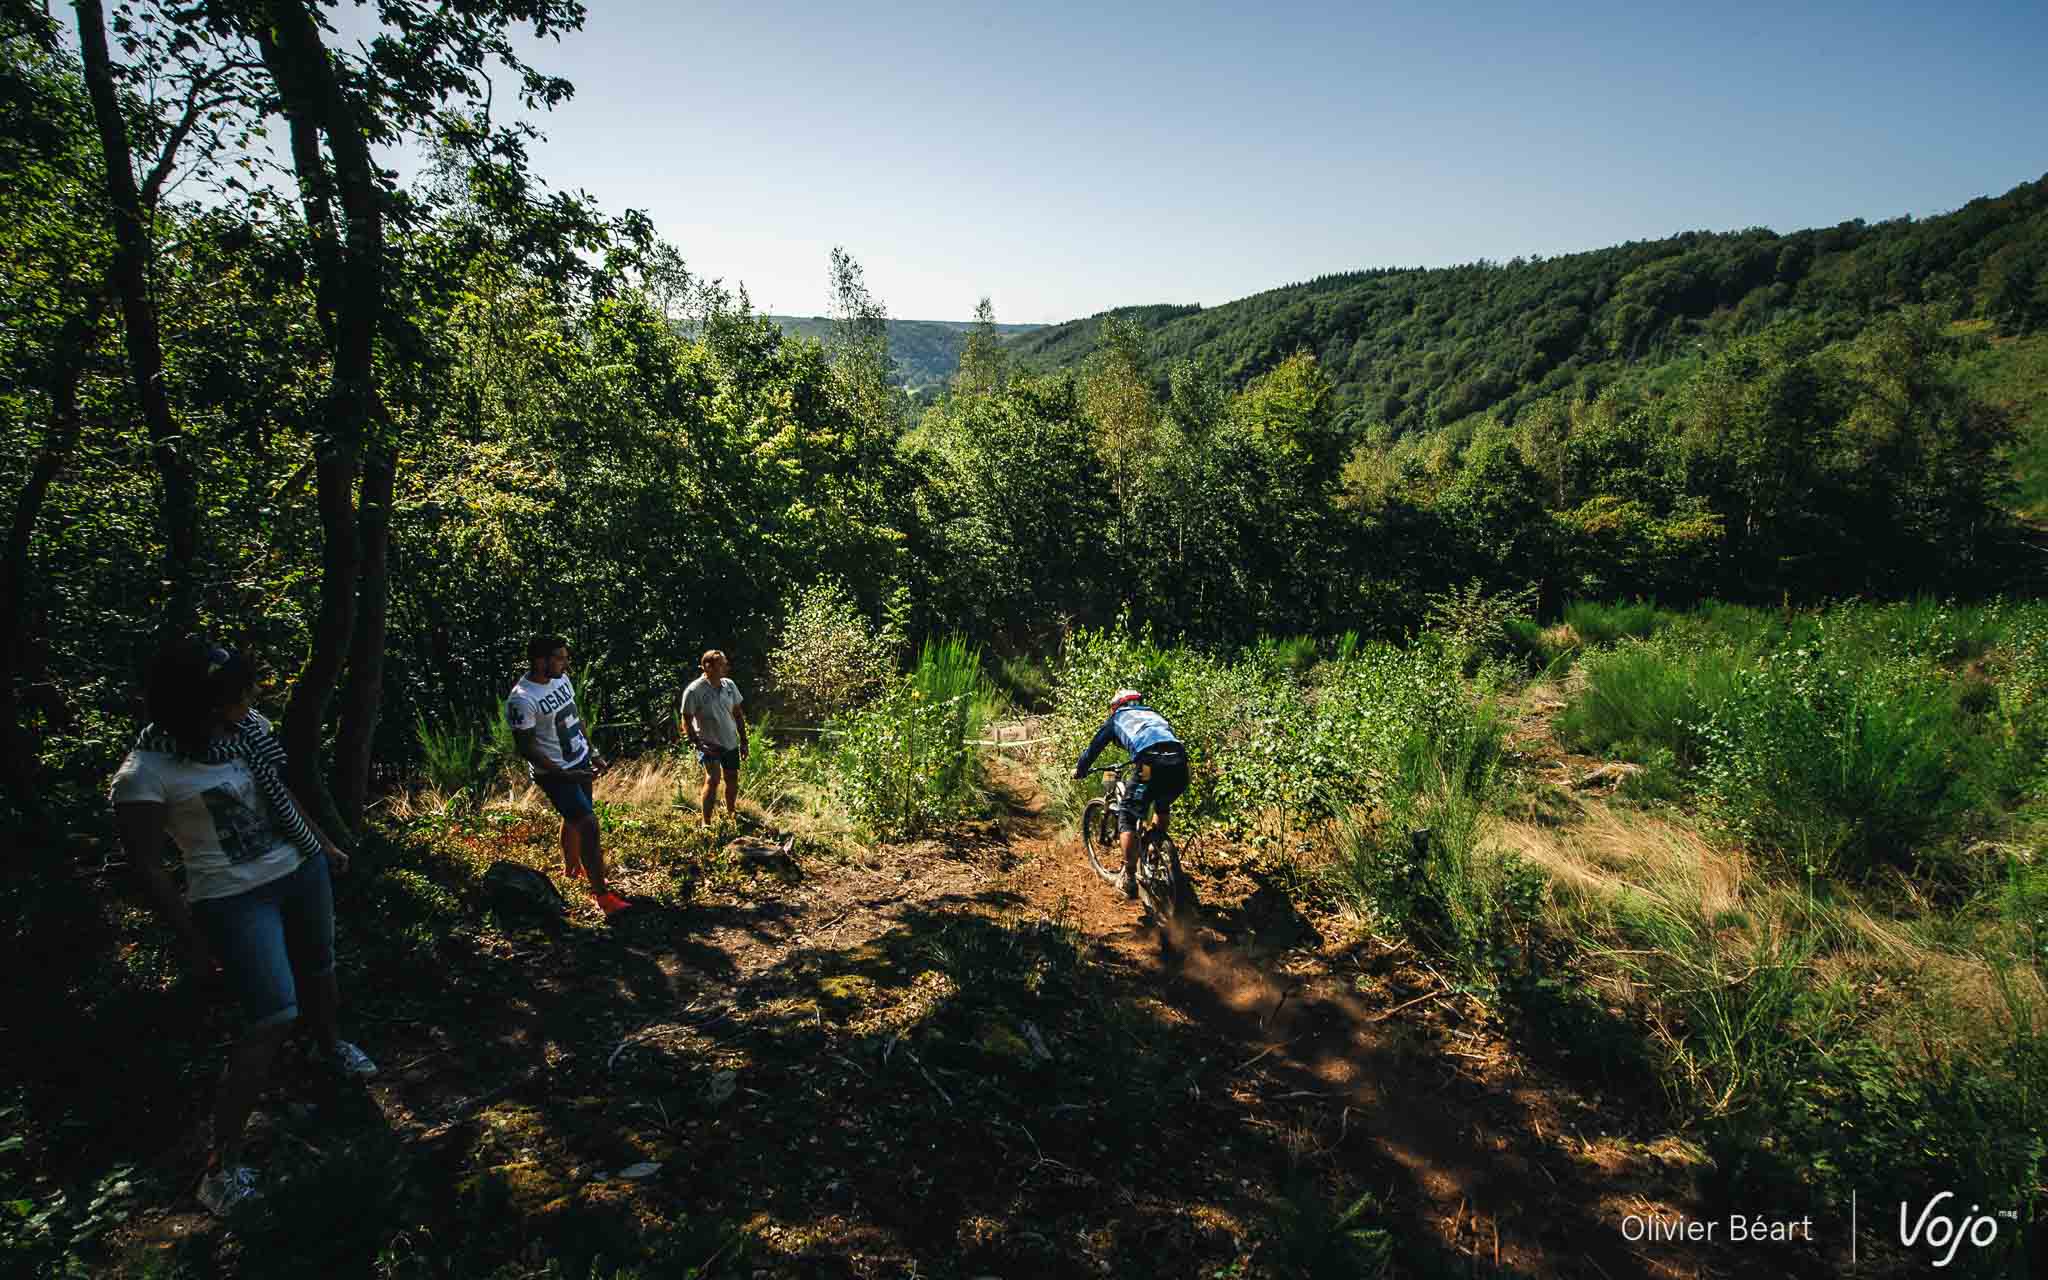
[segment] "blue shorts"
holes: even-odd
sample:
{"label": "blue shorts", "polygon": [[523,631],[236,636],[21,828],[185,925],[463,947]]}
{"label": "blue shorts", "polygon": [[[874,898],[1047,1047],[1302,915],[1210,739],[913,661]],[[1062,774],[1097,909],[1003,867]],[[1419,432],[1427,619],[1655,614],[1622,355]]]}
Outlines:
{"label": "blue shorts", "polygon": [[699,749],[696,753],[698,761],[706,767],[707,771],[715,772],[721,768],[736,775],[741,767],[742,759],[739,747],[713,749],[709,751]]}
{"label": "blue shorts", "polygon": [[226,980],[240,1002],[252,1029],[292,1022],[299,1015],[297,981],[328,975],[334,971],[332,890],[327,858],[322,853],[306,857],[296,871],[240,894],[191,903],[194,922],[222,964]]}
{"label": "blue shorts", "polygon": [[584,778],[561,778],[539,777],[534,780],[566,822],[594,815],[594,804],[590,779]]}

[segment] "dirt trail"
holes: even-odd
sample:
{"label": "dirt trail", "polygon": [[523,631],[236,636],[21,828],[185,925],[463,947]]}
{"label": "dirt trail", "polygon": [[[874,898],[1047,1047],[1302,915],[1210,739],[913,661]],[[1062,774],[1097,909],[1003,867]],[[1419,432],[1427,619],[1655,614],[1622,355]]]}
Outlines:
{"label": "dirt trail", "polygon": [[[509,1230],[538,1258],[599,1227],[644,1238],[691,1220],[743,1222],[750,1238],[779,1243],[785,1263],[740,1274],[878,1279],[945,1258],[967,1275],[1066,1276],[1149,1258],[1156,1274],[1242,1274],[1226,1263],[1258,1255],[1263,1274],[1335,1274],[1326,1263],[1267,1263],[1288,1204],[1310,1204],[1331,1183],[1374,1196],[1376,1218],[1400,1237],[1394,1274],[1595,1278],[1827,1275],[1814,1253],[1627,1241],[1627,1217],[1695,1218],[1689,1163],[1640,1099],[1602,1097],[1536,1060],[1425,959],[1332,917],[1311,918],[1244,852],[1196,840],[1187,860],[1201,904],[1194,923],[1168,934],[1094,875],[1026,764],[1001,758],[990,767],[1004,812],[921,843],[859,850],[850,860],[783,846],[763,831],[722,850],[724,887],[654,902],[674,863],[645,859],[613,882],[651,904],[615,926],[476,936],[473,950],[443,948],[430,984],[399,959],[359,977],[388,1003],[358,1007],[392,1069],[368,1090],[376,1123],[425,1159],[446,1206],[435,1228],[452,1242]],[[139,1255],[214,1225],[185,1200],[140,1220],[124,1237]],[[552,825],[542,818],[492,831],[491,853],[552,860]],[[1126,1122],[1103,1108],[1138,1078],[1168,1082],[1172,1100]],[[510,1215],[480,1228],[460,1216],[485,1174],[506,1187]],[[1059,996],[1021,995],[1033,963],[1051,964]],[[1121,1051],[1155,1019],[1143,1075]],[[662,1174],[627,1186],[607,1172],[639,1164]],[[1250,1180],[1300,1176],[1309,1195]]]}
{"label": "dirt trail", "polygon": [[1197,1088],[1222,1091],[1256,1124],[1287,1127],[1308,1141],[1330,1143],[1421,1233],[1482,1272],[1539,1276],[1683,1276],[1811,1274],[1813,1259],[1784,1256],[1788,1271],[1755,1254],[1704,1255],[1689,1246],[1624,1239],[1628,1215],[1697,1218],[1675,1145],[1643,1142],[1621,1106],[1533,1066],[1487,1022],[1480,1007],[1413,954],[1372,941],[1325,942],[1275,887],[1195,856],[1191,870],[1203,904],[1194,924],[1169,931],[1102,882],[1085,863],[1073,833],[1052,822],[1033,770],[1005,759],[993,768],[1008,811],[999,821],[927,853],[809,879],[791,897],[710,929],[702,941],[735,958],[735,981],[791,965],[807,947],[853,947],[937,906],[991,903],[1015,916],[1059,921],[1093,940],[1092,958],[1159,996],[1158,1016],[1193,1025],[1215,1049]]}
{"label": "dirt trail", "polygon": [[[1372,944],[1260,953],[1256,905],[1205,902],[1199,922],[1170,932],[1108,890],[1085,864],[1072,835],[1027,812],[1017,824],[1025,846],[1012,880],[1035,907],[1076,901],[1084,927],[1144,980],[1160,984],[1177,1010],[1243,1051],[1251,1106],[1273,1098],[1338,1111],[1342,1129],[1367,1135],[1365,1155],[1413,1193],[1402,1198],[1418,1226],[1472,1261],[1528,1275],[1713,1275],[1684,1251],[1626,1242],[1619,1227],[1628,1213],[1691,1214],[1694,1207],[1671,1202],[1662,1172],[1613,1155],[1595,1156],[1573,1135],[1601,1120],[1598,1103],[1524,1069],[1486,1028],[1466,1019],[1466,999],[1438,985],[1415,994],[1387,980],[1400,969],[1401,954],[1366,955]],[[1229,892],[1197,867],[1197,892]]]}

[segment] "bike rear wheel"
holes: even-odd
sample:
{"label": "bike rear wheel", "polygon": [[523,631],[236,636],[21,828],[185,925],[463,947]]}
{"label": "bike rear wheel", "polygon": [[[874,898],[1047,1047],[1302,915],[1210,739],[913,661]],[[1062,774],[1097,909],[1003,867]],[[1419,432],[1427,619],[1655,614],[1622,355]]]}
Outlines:
{"label": "bike rear wheel", "polygon": [[1142,852],[1139,879],[1140,897],[1154,913],[1164,919],[1193,914],[1193,892],[1180,866],[1178,846],[1170,838],[1148,830]]}
{"label": "bike rear wheel", "polygon": [[1098,798],[1088,801],[1082,816],[1082,842],[1091,867],[1104,879],[1120,882],[1123,866],[1117,827],[1117,815],[1105,799]]}

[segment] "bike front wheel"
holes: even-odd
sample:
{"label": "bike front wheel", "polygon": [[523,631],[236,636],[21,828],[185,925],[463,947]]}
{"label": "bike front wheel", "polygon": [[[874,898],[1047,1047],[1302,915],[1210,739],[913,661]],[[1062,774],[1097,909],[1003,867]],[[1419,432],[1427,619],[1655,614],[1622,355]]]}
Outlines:
{"label": "bike front wheel", "polygon": [[1107,880],[1117,881],[1122,878],[1123,860],[1120,848],[1116,813],[1106,800],[1100,798],[1088,801],[1082,816],[1082,842],[1090,864],[1097,874]]}

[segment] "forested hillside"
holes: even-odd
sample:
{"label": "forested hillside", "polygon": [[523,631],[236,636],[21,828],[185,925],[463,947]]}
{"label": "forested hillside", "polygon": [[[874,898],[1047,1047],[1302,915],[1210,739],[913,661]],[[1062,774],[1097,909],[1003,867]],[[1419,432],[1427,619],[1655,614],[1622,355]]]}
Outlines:
{"label": "forested hillside", "polygon": [[[1333,276],[1217,308],[1140,307],[1006,339],[986,299],[968,324],[891,322],[850,255],[833,251],[831,320],[775,320],[694,273],[647,215],[550,189],[492,95],[556,104],[571,88],[522,58],[583,22],[575,0],[379,5],[380,38],[346,45],[315,0],[77,3],[78,45],[37,4],[0,0],[0,755],[0,930],[27,959],[0,1017],[0,1270],[10,1274],[519,1276],[1196,1275],[1261,1280],[1388,1274],[1756,1274],[1925,1275],[1925,1250],[1833,1233],[1733,1256],[1622,1238],[1624,1215],[1772,1212],[1838,1222],[1860,1192],[1982,1206],[1968,1260],[2031,1276],[2048,1223],[2048,607],[2048,178],[1929,221],[1687,236],[1550,260]],[[193,772],[180,839],[221,845],[212,768],[251,783],[231,839],[306,886],[334,867],[335,969],[306,1020],[342,1013],[386,1069],[336,1081],[332,1025],[308,1055],[280,1048],[297,1006],[236,1009],[169,871],[161,803],[109,780],[141,755]],[[1189,774],[1173,819],[1195,890],[1160,923],[1079,856],[1077,758],[1126,687],[1176,726]],[[194,1205],[223,1043],[283,1065],[238,1070],[271,1197],[205,1218]],[[506,691],[536,663],[573,659],[573,700],[549,704],[616,765],[585,784],[517,753]],[[715,647],[744,691],[743,769],[678,736],[678,698]],[[182,653],[201,746],[151,733],[140,673]],[[377,163],[397,147],[430,159],[403,180]]]}
{"label": "forested hillside", "polygon": [[1203,361],[1237,386],[1301,352],[1314,355],[1332,383],[1334,404],[1348,425],[1383,424],[1397,434],[1440,425],[1489,409],[1508,416],[1535,399],[1565,391],[1587,398],[1634,368],[1714,349],[1787,318],[1805,318],[1835,337],[1851,335],[1877,316],[1907,305],[1931,302],[1962,316],[1983,316],[2010,334],[2048,321],[2048,176],[1939,217],[1842,224],[1781,235],[1760,228],[1728,233],[1694,232],[1579,254],[1424,270],[1385,269],[1329,275],[1208,309],[1168,305],[1124,308],[1010,340],[1022,365],[1040,370],[1075,366],[1093,349],[1104,318],[1123,317],[1146,332],[1148,352],[1164,366],[1185,357]]}
{"label": "forested hillside", "polygon": [[[1209,644],[1298,629],[1397,636],[1420,622],[1424,595],[1462,583],[1535,591],[1544,611],[1581,595],[1647,593],[1671,600],[2010,589],[2037,561],[2007,519],[2019,414],[1988,391],[2035,366],[2000,357],[2044,322],[2043,183],[1922,223],[1677,239],[1542,262],[1334,277],[1205,312],[1159,307],[1022,337],[1039,352],[1093,342],[1070,369],[1034,374],[984,305],[971,325],[895,326],[893,333],[958,335],[962,353],[947,396],[920,408],[896,384],[892,327],[851,258],[834,254],[835,310],[823,343],[800,340],[694,276],[643,220],[549,193],[534,174],[458,133],[418,192],[357,197],[386,212],[382,243],[334,237],[331,206],[232,183],[239,127],[261,118],[261,86],[238,82],[249,114],[181,131],[177,103],[134,100],[128,195],[141,221],[119,214],[80,65],[29,33],[8,43],[10,327],[1,468],[15,513],[1,612],[15,653],[0,724],[22,775],[93,780],[112,759],[134,711],[132,673],[160,634],[199,625],[239,637],[297,675],[285,722],[299,759],[339,752],[345,812],[363,803],[372,761],[408,761],[420,715],[483,705],[523,631],[566,628],[621,719],[658,725],[674,674],[713,639],[759,652],[804,589],[828,579],[907,636],[954,629],[1012,650],[1037,646],[1067,623],[1129,619]],[[254,74],[167,21],[158,37],[193,85]],[[432,128],[403,112],[375,128]]]}
{"label": "forested hillside", "polygon": [[[928,394],[945,386],[956,372],[973,321],[927,321],[891,319],[887,321],[886,333],[895,381],[914,394]],[[805,337],[822,342],[830,339],[835,321],[828,317],[767,316],[785,335]],[[1011,341],[1044,326],[1000,323],[994,329],[1003,338]]]}

